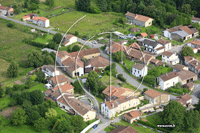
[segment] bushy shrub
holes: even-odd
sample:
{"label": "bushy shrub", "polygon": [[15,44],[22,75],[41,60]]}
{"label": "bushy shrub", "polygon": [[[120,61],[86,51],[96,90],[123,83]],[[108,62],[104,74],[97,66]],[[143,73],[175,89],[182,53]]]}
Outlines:
{"label": "bushy shrub", "polygon": [[123,76],[123,74],[120,74],[116,77],[123,82],[126,82],[126,80]]}

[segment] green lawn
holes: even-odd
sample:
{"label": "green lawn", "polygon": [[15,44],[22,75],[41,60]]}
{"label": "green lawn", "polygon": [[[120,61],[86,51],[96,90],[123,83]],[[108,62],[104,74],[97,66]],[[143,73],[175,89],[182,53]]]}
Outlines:
{"label": "green lawn", "polygon": [[[114,125],[125,126],[130,126],[134,128],[138,133],[155,133],[155,131],[151,129],[143,127],[143,126],[135,126],[135,124],[137,125],[137,123],[130,124],[129,123],[124,121],[125,120],[121,120],[120,122],[114,124]],[[104,131],[109,131],[113,128],[110,126],[109,126],[105,128]]]}
{"label": "green lawn", "polygon": [[[27,125],[17,126],[12,126],[11,125],[4,127],[0,132],[3,133],[39,133],[37,132],[36,132],[34,128],[31,126]],[[40,133],[50,133],[50,131],[46,130],[47,131],[43,131]]]}
{"label": "green lawn", "polygon": [[126,59],[122,62],[125,63],[127,68],[130,70],[132,70],[132,66],[136,63],[134,62],[129,61],[131,60]]}
{"label": "green lawn", "polygon": [[148,122],[156,126],[159,124],[162,124],[162,120],[159,113],[157,113],[157,114],[146,117],[146,120],[148,120]]}
{"label": "green lawn", "polygon": [[40,36],[34,40],[36,42],[46,44],[46,43],[50,43],[52,40],[53,39],[53,35],[52,34],[48,34],[46,37]]}
{"label": "green lawn", "polygon": [[40,83],[34,86],[29,89],[25,90],[30,92],[36,90],[46,91],[48,89],[44,87],[46,85],[44,84]]}
{"label": "green lawn", "polygon": [[18,0],[0,0],[0,4],[3,6],[9,6],[13,4],[17,1],[20,1]]}
{"label": "green lawn", "polygon": [[12,97],[11,99],[9,95],[6,95],[8,96],[4,96],[3,98],[0,98],[0,110],[8,106],[8,105],[12,99]]}

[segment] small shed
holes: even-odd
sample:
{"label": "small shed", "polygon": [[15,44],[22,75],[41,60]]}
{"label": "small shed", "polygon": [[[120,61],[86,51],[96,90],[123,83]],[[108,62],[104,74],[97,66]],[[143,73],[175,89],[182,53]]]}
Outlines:
{"label": "small shed", "polygon": [[154,35],[152,34],[148,36],[152,39],[154,38]]}

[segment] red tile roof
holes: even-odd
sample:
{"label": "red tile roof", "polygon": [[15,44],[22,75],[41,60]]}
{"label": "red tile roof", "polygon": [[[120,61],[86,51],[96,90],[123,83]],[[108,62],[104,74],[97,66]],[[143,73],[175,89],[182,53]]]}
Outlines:
{"label": "red tile roof", "polygon": [[138,14],[136,14],[128,12],[124,15],[131,17],[132,17],[139,21],[146,22],[150,19],[152,19],[152,18]]}
{"label": "red tile roof", "polygon": [[118,127],[113,130],[109,132],[106,133],[139,133],[137,131],[130,126],[120,126]]}
{"label": "red tile roof", "polygon": [[170,73],[166,73],[160,76],[160,77],[164,82],[174,78],[177,77],[178,77],[178,76],[177,72],[168,72]]}
{"label": "red tile roof", "polygon": [[70,56],[75,58],[79,57],[78,58],[82,59],[84,56],[89,55],[95,54],[99,53],[100,55],[100,50],[97,48],[91,48],[93,49],[88,49],[80,51],[70,53]]}
{"label": "red tile roof", "polygon": [[170,95],[165,93],[164,93],[157,91],[156,91],[152,89],[148,89],[148,90],[144,92],[144,93],[152,98],[155,98],[164,94],[166,95]]}
{"label": "red tile roof", "polygon": [[42,20],[40,21],[45,21],[50,20],[44,17],[33,17],[32,19],[37,21]]}
{"label": "red tile roof", "polygon": [[109,66],[110,62],[108,59],[101,56],[97,56],[99,57],[95,57],[91,59],[87,60],[87,63],[86,61],[85,66],[92,65],[94,67],[104,67]]}
{"label": "red tile roof", "polygon": [[58,83],[69,82],[69,79],[63,75],[60,75],[53,77],[49,80],[52,80],[56,85],[58,80]]}
{"label": "red tile roof", "polygon": [[114,100],[108,100],[110,101],[106,101],[105,103],[108,108],[111,109],[118,107],[116,103],[115,104]]}

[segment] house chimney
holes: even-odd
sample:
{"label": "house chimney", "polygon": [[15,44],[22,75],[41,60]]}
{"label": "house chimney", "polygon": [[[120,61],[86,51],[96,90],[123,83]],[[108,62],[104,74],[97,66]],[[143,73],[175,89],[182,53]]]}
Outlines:
{"label": "house chimney", "polygon": [[106,103],[106,98],[104,100]]}
{"label": "house chimney", "polygon": [[198,65],[198,62],[196,62],[196,65]]}
{"label": "house chimney", "polygon": [[138,16],[136,13],[135,20]]}
{"label": "house chimney", "polygon": [[112,107],[114,108],[114,103],[112,103]]}

